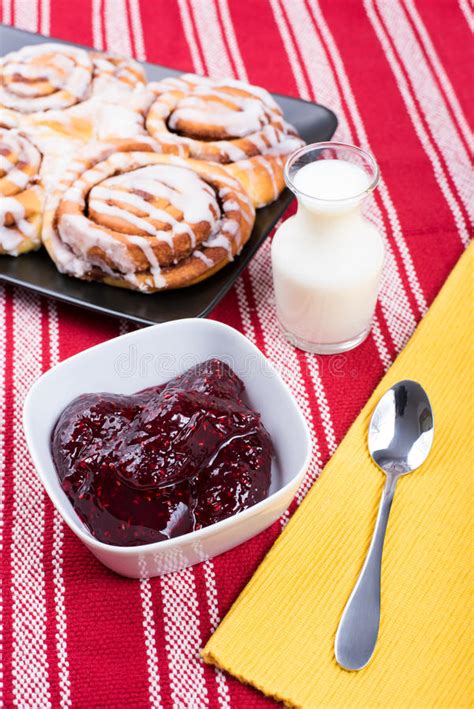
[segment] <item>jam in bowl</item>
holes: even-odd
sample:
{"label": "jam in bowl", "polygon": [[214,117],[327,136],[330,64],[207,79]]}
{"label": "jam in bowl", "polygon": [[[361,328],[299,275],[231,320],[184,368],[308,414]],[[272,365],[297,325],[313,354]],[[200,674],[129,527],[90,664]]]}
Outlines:
{"label": "jam in bowl", "polygon": [[[289,506],[305,476],[311,456],[311,440],[308,426],[289,387],[284,382],[279,371],[246,336],[228,325],[211,319],[189,318],[139,329],[91,347],[57,364],[35,382],[26,396],[23,419],[26,439],[35,469],[50,499],[67,527],[104,566],[128,578],[155,577],[177,571],[224,553],[273,525]],[[118,476],[105,476],[107,463],[115,462],[106,457],[119,451],[125,455],[125,443],[121,442],[130,432],[132,418],[129,410],[122,410],[109,418],[103,432],[110,438],[107,446],[90,446],[89,453],[102,464],[102,478],[107,488],[80,489],[80,482],[91,481],[89,466],[93,460],[83,460],[82,474],[73,463],[79,463],[83,450],[74,446],[67,436],[95,398],[112,409],[119,402],[130,406],[137,390],[148,391],[156,402],[172,378],[189,377],[201,370],[188,368],[217,358],[222,362],[229,362],[232,372],[220,363],[218,367],[218,376],[207,377],[207,385],[214,387],[214,397],[226,400],[225,415],[236,409],[236,422],[248,434],[250,424],[258,425],[260,451],[241,446],[242,439],[233,437],[228,446],[220,446],[220,459],[201,459],[190,468],[195,472],[197,465],[209,473],[206,479],[199,473],[193,478],[193,492],[191,493],[191,480],[186,477],[185,454],[197,452],[183,445],[176,460],[164,470],[169,485],[164,485],[163,466],[155,466],[152,476],[145,465],[138,470],[135,454],[125,460]],[[151,513],[152,525],[131,513],[123,519],[118,512],[134,499],[145,504],[147,495],[161,498],[159,525],[157,512]],[[151,408],[137,420],[137,438],[133,454],[141,449],[144,460],[157,460],[158,452],[138,435],[138,420],[147,425],[155,424],[157,412]],[[263,431],[263,426],[271,438],[273,452],[270,469],[252,461],[262,456],[268,461],[268,439]],[[168,488],[186,488],[177,505],[168,496]],[[91,444],[93,432],[83,420],[83,438],[77,442]],[[101,540],[110,532],[120,536],[124,545]],[[185,393],[174,392],[182,412],[187,404]],[[100,538],[91,532],[91,523],[86,521],[86,514],[100,530]],[[112,502],[105,495],[108,490],[107,486],[114,481]],[[111,444],[114,427],[121,432],[115,436],[117,450]],[[92,495],[99,494],[99,504],[93,504]],[[224,457],[225,450],[231,463],[229,469]],[[66,492],[63,482],[66,479],[71,491]],[[81,554],[80,548],[72,547],[74,554]],[[189,389],[199,395],[196,384]],[[271,473],[270,489],[266,475]],[[99,396],[97,392],[115,392]],[[53,457],[54,445],[60,444]],[[206,395],[206,404],[213,398]]]}
{"label": "jam in bowl", "polygon": [[83,394],[74,399],[62,412],[53,430],[51,442],[52,455],[61,486],[81,520],[94,537],[104,543],[119,546],[133,546],[162,541],[201,529],[232,516],[267,498],[270,489],[273,445],[259,415],[246,401],[244,384],[228,365],[213,357],[161,385],[148,388],[131,395],[100,393]]}

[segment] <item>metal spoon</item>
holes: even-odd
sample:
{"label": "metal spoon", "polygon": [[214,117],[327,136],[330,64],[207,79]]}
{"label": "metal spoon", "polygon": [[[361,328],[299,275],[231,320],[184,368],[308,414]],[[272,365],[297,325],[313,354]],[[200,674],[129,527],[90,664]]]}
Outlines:
{"label": "metal spoon", "polygon": [[433,415],[429,399],[422,386],[414,381],[407,380],[399,382],[386,392],[375,409],[369,426],[368,447],[373,460],[385,473],[387,477],[382,496],[375,528],[369,550],[361,572],[344,610],[335,639],[335,654],[338,664],[348,670],[359,670],[365,667],[372,657],[377,640],[380,617],[380,592],[382,552],[388,520],[398,478],[417,469],[426,460],[431,448],[434,431]]}

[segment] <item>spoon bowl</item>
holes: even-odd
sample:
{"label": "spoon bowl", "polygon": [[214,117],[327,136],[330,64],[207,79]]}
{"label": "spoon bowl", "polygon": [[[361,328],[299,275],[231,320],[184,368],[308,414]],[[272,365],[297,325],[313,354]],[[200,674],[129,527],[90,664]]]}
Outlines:
{"label": "spoon bowl", "polygon": [[374,652],[378,635],[380,620],[381,582],[381,567],[383,547],[388,520],[398,478],[419,468],[426,459],[431,449],[434,433],[434,421],[430,401],[423,387],[415,381],[405,380],[397,383],[386,392],[377,404],[369,426],[368,445],[370,454],[375,463],[387,476],[381,500],[373,537],[361,572],[343,612],[335,640],[335,654],[338,664],[348,670],[360,670],[368,664]]}
{"label": "spoon bowl", "polygon": [[368,443],[369,451],[374,462],[388,475],[398,476],[410,473],[420,467],[427,457],[432,446],[434,431],[433,415],[429,399],[423,387],[415,381],[405,380],[397,383],[384,394],[375,409],[369,426]]}

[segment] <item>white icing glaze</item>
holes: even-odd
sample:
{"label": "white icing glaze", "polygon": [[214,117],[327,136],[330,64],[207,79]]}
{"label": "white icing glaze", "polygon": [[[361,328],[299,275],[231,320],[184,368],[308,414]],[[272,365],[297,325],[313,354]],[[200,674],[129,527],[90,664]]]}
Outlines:
{"label": "white icing glaze", "polygon": [[[206,221],[209,225],[210,234],[203,245],[191,253],[210,269],[216,262],[203,252],[203,248],[224,248],[229,260],[233,260],[233,251],[240,251],[242,240],[241,220],[220,215],[237,211],[252,223],[254,211],[252,206],[245,208],[246,196],[239,182],[219,167],[207,166],[203,179],[192,167],[194,163],[176,156],[162,156],[145,152],[113,152],[114,144],[102,147],[95,146],[96,158],[90,149],[74,159],[70,172],[69,186],[60,190],[47,204],[53,214],[60,200],[72,205],[60,214],[59,223],[52,225],[52,233],[48,238],[53,247],[52,253],[61,270],[86,277],[94,265],[112,277],[125,279],[136,288],[148,291],[151,282],[156,289],[167,287],[167,278],[161,269],[154,241],[163,240],[173,249],[176,235],[186,233],[192,238],[191,249],[195,246],[194,226]],[[130,246],[139,247],[147,263],[146,270],[137,271],[136,253]],[[79,213],[85,204],[85,197],[88,201],[89,217]],[[175,257],[175,265],[179,268],[180,261]],[[173,214],[168,205],[178,210]],[[109,220],[118,219],[115,225]],[[215,195],[219,193],[220,203]]]}
{"label": "white icing glaze", "polygon": [[[261,128],[269,119],[261,102],[251,98],[246,98],[207,90],[202,97],[196,94],[182,98],[168,120],[169,128],[176,129],[180,121],[198,125],[213,126],[220,128],[230,137],[243,137]],[[229,108],[221,102],[211,98],[214,96],[223,98],[234,106]]]}
{"label": "white icing glaze", "polygon": [[232,250],[232,245],[229,237],[222,233],[212,235],[212,236],[203,243],[204,246],[208,248],[224,248],[228,255],[228,260],[232,261],[234,258]]}
{"label": "white icing glaze", "polygon": [[199,250],[195,250],[192,255],[198,258],[209,268],[213,266],[214,266],[214,261],[207,256],[201,251]]}
{"label": "white icing glaze", "polygon": [[[239,162],[248,158],[254,153],[258,155],[285,155],[291,153],[303,144],[292,126],[285,122],[281,110],[268,92],[263,89],[232,79],[213,80],[195,75],[184,75],[180,77],[173,77],[149,85],[149,89],[158,97],[151,105],[147,120],[147,129],[161,140],[189,147],[191,156],[201,159],[214,160],[218,159],[222,162]],[[185,133],[199,132],[196,126],[206,133],[205,129],[210,126],[219,130],[227,139],[204,141],[184,135],[169,133],[167,128]],[[254,148],[249,148],[245,141],[253,144]]]}
{"label": "white icing glaze", "polygon": [[[186,82],[193,84],[205,91],[209,87],[213,89],[225,88],[226,87],[237,89],[253,95],[261,100],[268,108],[280,110],[273,98],[264,88],[249,84],[239,80],[229,78],[219,79],[212,79],[192,74],[185,74],[179,79],[174,79],[175,86],[177,81]],[[179,85],[175,88],[181,88]],[[229,94],[233,97],[235,95]]]}
{"label": "white icing glaze", "polygon": [[[27,46],[4,57],[0,67],[0,72],[3,76],[3,82],[0,88],[0,103],[24,113],[54,109],[65,108],[85,98],[89,90],[92,74],[92,63],[88,54],[85,50],[64,45],[48,44]],[[35,83],[29,83],[33,79],[43,79],[39,86],[47,84],[55,90],[50,93],[38,93]]]}
{"label": "white icing glaze", "polygon": [[272,166],[264,156],[255,156],[250,159],[244,160],[238,162],[238,167],[246,172],[249,176],[249,180],[251,180],[255,170],[255,165],[260,164],[266,171],[270,179],[273,195],[272,201],[278,197],[279,191]]}
{"label": "white icing glaze", "polygon": [[[99,96],[101,102],[124,105],[129,111],[133,111],[133,107],[125,106],[128,96],[135,86],[145,81],[145,76],[139,65],[132,60],[120,59],[112,61],[112,57],[88,52],[82,49],[60,44],[47,43],[38,45],[28,46],[7,55],[0,61],[0,74],[4,78],[0,85],[0,104],[24,113],[35,113],[52,110],[57,111],[79,104],[92,96]],[[122,125],[117,137],[127,137],[132,134],[123,132],[123,125],[126,119],[115,116],[112,122]],[[53,120],[60,122],[60,117],[56,115]]]}
{"label": "white icing glaze", "polygon": [[235,162],[246,157],[245,151],[229,141],[220,141],[216,143],[219,147],[223,149],[226,154],[228,159],[232,162]]}
{"label": "white icing glaze", "polygon": [[[111,178],[107,181],[108,186],[119,185],[128,189],[146,192],[154,197],[163,198],[175,206],[183,215],[184,220],[190,224],[196,224],[203,221],[211,222],[214,218],[213,213],[217,214],[219,209],[215,195],[197,173],[182,165],[186,166],[186,162],[181,161],[180,163],[171,165],[163,164],[151,165]],[[162,220],[167,219],[169,224],[174,224],[175,220],[168,214],[161,213]]]}
{"label": "white icing glaze", "polygon": [[[0,129],[0,148],[3,152],[7,152],[7,155],[1,155],[0,170],[8,181],[16,186],[19,191],[25,189],[30,182],[34,183],[41,164],[41,155],[37,148],[28,140],[28,138],[16,130]],[[29,166],[32,176],[17,166],[20,162]]]}
{"label": "white icing glaze", "polygon": [[[117,138],[131,138],[145,133],[143,122],[143,116],[138,112],[125,106],[117,105],[111,105],[101,102],[97,108],[95,120],[95,129],[98,140],[106,140],[110,137]],[[101,97],[106,98],[106,94]]]}
{"label": "white icing glaze", "polygon": [[5,173],[9,172],[13,167],[14,163],[5,156],[4,155],[0,155],[0,172],[1,170],[4,174]]}
{"label": "white icing glaze", "polygon": [[283,156],[288,155],[298,149],[304,145],[304,141],[296,136],[286,136],[285,139],[270,148],[265,153],[269,155]]}
{"label": "white icing glaze", "polygon": [[[21,202],[13,197],[2,197],[0,200],[0,224],[4,238],[7,232],[16,231],[29,238],[34,236],[36,229],[35,225],[29,222],[25,217],[25,210]],[[13,217],[14,222],[14,226],[6,226],[6,219],[7,215]]]}
{"label": "white icing glaze", "polygon": [[149,268],[154,284],[156,288],[162,288],[166,287],[166,278],[161,273],[161,269],[155,254],[151,246],[146,238],[135,235],[130,237],[129,238],[130,242],[138,246],[143,252],[149,264]]}
{"label": "white icing glaze", "polygon": [[239,224],[236,220],[228,219],[225,221],[225,225],[224,227],[226,232],[230,233],[234,237],[238,235],[240,229],[240,225]]}
{"label": "white icing glaze", "polygon": [[262,165],[267,172],[270,178],[272,186],[274,200],[278,197],[279,193],[278,185],[277,184],[272,166],[264,157],[256,157],[255,160]]}
{"label": "white icing glaze", "polygon": [[76,185],[74,185],[67,190],[64,195],[64,200],[69,201],[76,203],[82,207],[85,205],[85,201],[82,189]]}
{"label": "white icing glaze", "polygon": [[[90,206],[94,211],[117,218],[137,227],[148,234],[167,243],[173,249],[173,237],[175,233],[188,233],[194,243],[195,236],[189,225],[179,223],[174,217],[164,210],[158,209],[136,194],[122,190],[115,190],[101,186],[92,188],[91,195]],[[98,200],[108,200],[128,204],[145,213],[146,217],[140,217],[120,207]],[[171,225],[173,229],[167,230],[157,228],[146,219],[151,218]]]}
{"label": "white icing glaze", "polygon": [[[39,151],[27,137],[15,129],[10,130],[3,128],[0,131],[0,149],[8,155],[0,155],[0,179],[3,179],[16,187],[15,193],[19,194],[25,189],[34,185],[38,179],[38,174],[41,163],[41,155]],[[0,192],[0,198],[4,200]]]}
{"label": "white icing glaze", "polygon": [[226,213],[228,211],[239,210],[239,203],[233,200],[228,200],[224,203],[223,208]]}
{"label": "white icing glaze", "polygon": [[18,186],[19,191],[24,190],[30,181],[30,177],[27,173],[15,168],[10,170],[6,176],[9,182],[13,183],[17,188]]}
{"label": "white icing glaze", "polygon": [[7,227],[0,225],[0,246],[4,252],[14,256],[18,255],[19,251],[18,248],[21,244],[23,240],[22,234],[17,230]]}
{"label": "white icing glaze", "polygon": [[224,187],[219,190],[219,196],[223,199],[228,195],[237,191],[241,203],[245,204],[248,208],[248,213],[244,210],[242,210],[242,214],[246,222],[253,224],[255,213],[255,209],[252,202],[247,194],[243,192],[243,191],[232,177],[219,177],[220,182],[227,185],[231,185],[231,187]]}
{"label": "white icing glaze", "polygon": [[[91,262],[89,252],[92,247],[97,247],[109,256],[121,271],[125,272],[134,270],[135,266],[127,249],[126,245],[105,229],[94,226],[86,216],[73,214],[67,214],[62,217],[57,227],[62,241],[69,246],[73,253],[86,262]],[[102,260],[99,265],[102,269]]]}
{"label": "white icing glaze", "polygon": [[0,224],[3,226],[5,223],[7,213],[12,215],[16,222],[23,220],[25,215],[25,211],[23,205],[17,200],[13,197],[2,197],[0,203]]}

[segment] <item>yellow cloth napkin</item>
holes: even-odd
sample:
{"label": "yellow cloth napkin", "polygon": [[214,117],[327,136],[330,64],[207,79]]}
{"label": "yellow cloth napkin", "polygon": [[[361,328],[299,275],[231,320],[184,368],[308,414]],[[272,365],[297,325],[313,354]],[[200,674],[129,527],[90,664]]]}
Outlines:
{"label": "yellow cloth napkin", "polygon": [[[473,272],[474,248],[472,244],[461,258],[432,307],[351,428],[322,475],[204,649],[202,657],[270,696],[296,707],[460,707],[472,704],[471,672],[472,502],[472,474],[473,468],[471,395],[472,333],[470,278]],[[383,564],[381,628],[375,654],[368,667],[359,672],[345,672],[336,663],[333,652],[335,633],[344,607],[361,568],[373,530],[384,477],[370,459],[366,445],[368,425],[374,406],[381,396],[396,380],[417,379],[427,390],[434,410],[435,426],[434,446],[424,467],[399,481],[388,529]]]}

